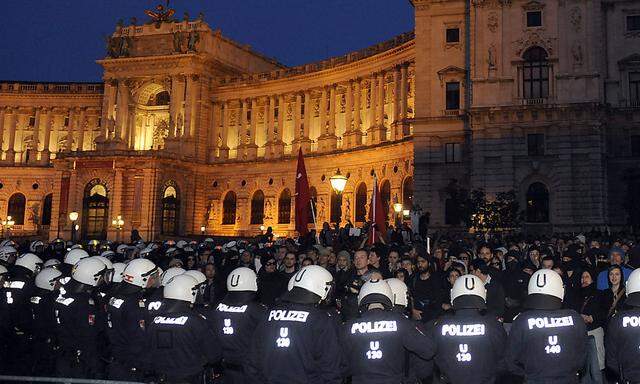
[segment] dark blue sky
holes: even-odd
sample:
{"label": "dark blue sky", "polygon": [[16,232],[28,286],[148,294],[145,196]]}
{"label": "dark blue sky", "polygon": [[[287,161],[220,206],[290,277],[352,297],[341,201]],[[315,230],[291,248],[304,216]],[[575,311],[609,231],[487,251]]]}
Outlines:
{"label": "dark blue sky", "polygon": [[[205,19],[213,29],[221,28],[223,34],[243,44],[250,44],[255,50],[275,58],[286,65],[295,65],[318,60],[356,50],[387,39],[413,28],[413,9],[408,0],[172,0],[171,5],[180,19],[186,10],[195,18],[201,10],[205,13]],[[152,9],[161,0],[2,0],[0,16],[0,79],[44,81],[95,81],[101,78],[101,68],[94,62],[105,55],[104,36],[113,32],[117,20],[123,18],[127,24],[133,15],[141,22],[148,20],[143,9]]]}

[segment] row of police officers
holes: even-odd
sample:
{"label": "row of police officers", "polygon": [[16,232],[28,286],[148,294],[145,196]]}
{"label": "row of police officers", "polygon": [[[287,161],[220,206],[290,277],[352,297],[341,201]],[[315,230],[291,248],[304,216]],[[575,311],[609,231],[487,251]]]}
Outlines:
{"label": "row of police officers", "polygon": [[[409,302],[406,285],[397,279],[367,281],[358,293],[359,317],[343,325],[330,305],[333,277],[324,267],[311,265],[303,268],[290,279],[287,291],[272,309],[257,303],[257,277],[251,268],[236,268],[227,278],[228,295],[214,308],[203,305],[200,296],[206,279],[202,272],[171,268],[163,272],[148,259],[135,259],[124,265],[75,249],[67,253],[63,263],[41,269],[43,261],[33,253],[5,258],[0,251],[1,302],[0,317],[2,372],[10,374],[108,379],[140,382],[154,380],[170,383],[224,382],[231,383],[341,383],[346,376],[354,383],[414,383],[433,374],[435,365],[439,380],[446,383],[492,383],[506,371],[524,377],[527,383],[577,383],[584,374],[589,345],[584,322],[575,311],[561,308],[565,290],[560,276],[552,270],[538,270],[529,281],[526,311],[515,318],[508,337],[501,323],[486,313],[486,290],[482,281],[471,274],[458,278],[450,292],[454,313],[424,327],[403,315]],[[640,382],[640,269],[629,276],[626,292],[631,309],[614,317],[607,333],[607,364],[627,382]]]}

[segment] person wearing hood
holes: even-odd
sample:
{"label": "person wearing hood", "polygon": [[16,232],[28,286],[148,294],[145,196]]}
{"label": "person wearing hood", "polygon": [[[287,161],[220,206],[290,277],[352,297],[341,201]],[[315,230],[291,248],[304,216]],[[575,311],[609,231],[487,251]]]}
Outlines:
{"label": "person wearing hood", "polygon": [[277,383],[304,384],[313,382],[329,384],[338,384],[342,383],[341,370],[342,354],[338,339],[336,320],[330,311],[326,311],[318,307],[320,303],[328,299],[333,285],[333,277],[327,270],[318,266],[312,265],[303,268],[295,274],[289,285],[289,291],[283,295],[282,300],[263,317],[254,334],[249,358],[246,363],[246,372],[253,383]]}
{"label": "person wearing hood", "polygon": [[506,357],[508,368],[513,374],[524,376],[526,383],[547,383],[570,384],[577,383],[577,372],[583,368],[586,361],[587,339],[585,322],[577,312],[571,309],[562,309],[564,294],[562,279],[555,271],[544,269],[536,272],[532,275],[528,285],[528,295],[525,304],[526,311],[520,314],[514,320],[508,338]]}
{"label": "person wearing hood", "polygon": [[612,265],[606,270],[608,277],[608,288],[604,291],[605,301],[607,309],[608,318],[621,311],[624,307],[626,299],[625,288],[625,283],[623,280],[623,270],[621,266],[617,265]]}
{"label": "person wearing hood", "polygon": [[[245,267],[239,267],[231,272],[227,278],[227,294],[208,318],[209,322],[221,343],[223,356],[222,369],[222,383],[227,384],[240,384],[249,383],[246,374],[246,364],[248,352],[257,326],[264,316],[267,310],[265,306],[257,302],[258,280],[254,271]],[[275,270],[275,258],[274,263]]]}
{"label": "person wearing hood", "polygon": [[[623,273],[623,283],[626,281],[633,270],[625,265],[625,253],[623,249],[618,247],[612,247],[609,252],[610,265],[619,265]],[[608,280],[608,270],[605,270],[599,273],[597,281],[597,288],[600,290],[605,290],[609,287]]]}
{"label": "person wearing hood", "polygon": [[456,280],[451,291],[451,300],[454,310],[453,315],[446,315],[437,321],[432,333],[436,346],[435,362],[445,378],[444,382],[455,384],[467,383],[471,377],[474,383],[494,383],[497,375],[504,369],[504,351],[506,343],[506,334],[501,324],[492,316],[485,316],[487,292],[485,284],[479,277],[472,275],[463,275]]}

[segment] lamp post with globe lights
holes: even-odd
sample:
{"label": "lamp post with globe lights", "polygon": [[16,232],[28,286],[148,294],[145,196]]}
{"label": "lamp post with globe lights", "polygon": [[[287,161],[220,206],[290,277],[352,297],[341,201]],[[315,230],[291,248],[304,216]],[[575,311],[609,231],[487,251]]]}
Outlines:
{"label": "lamp post with globe lights", "polygon": [[72,226],[71,231],[71,240],[75,245],[76,237],[76,232],[78,228],[77,229],[76,220],[77,222],[79,216],[78,212],[74,211],[71,211],[68,216],[70,221],[71,221]]}
{"label": "lamp post with globe lights", "polygon": [[120,240],[120,233],[124,226],[124,220],[121,215],[119,215],[114,219],[112,221],[112,225],[116,230],[116,241],[119,242]]}

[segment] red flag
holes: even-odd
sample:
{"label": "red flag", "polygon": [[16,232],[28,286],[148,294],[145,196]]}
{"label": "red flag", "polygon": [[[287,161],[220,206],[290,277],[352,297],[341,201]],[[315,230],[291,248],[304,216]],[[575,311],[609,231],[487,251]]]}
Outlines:
{"label": "red flag", "polygon": [[[372,224],[372,228],[370,229],[369,240],[369,244],[373,244],[379,240],[377,232],[378,232],[384,237],[386,234],[385,214],[384,213],[381,197],[379,193],[377,175],[374,175],[374,185],[371,203],[371,207],[369,213],[369,219]],[[377,231],[373,228],[373,224],[375,224]]]}
{"label": "red flag", "polygon": [[295,191],[295,229],[301,236],[306,235],[308,231],[307,227],[310,207],[310,192],[306,169],[301,147],[299,150],[296,174]]}

